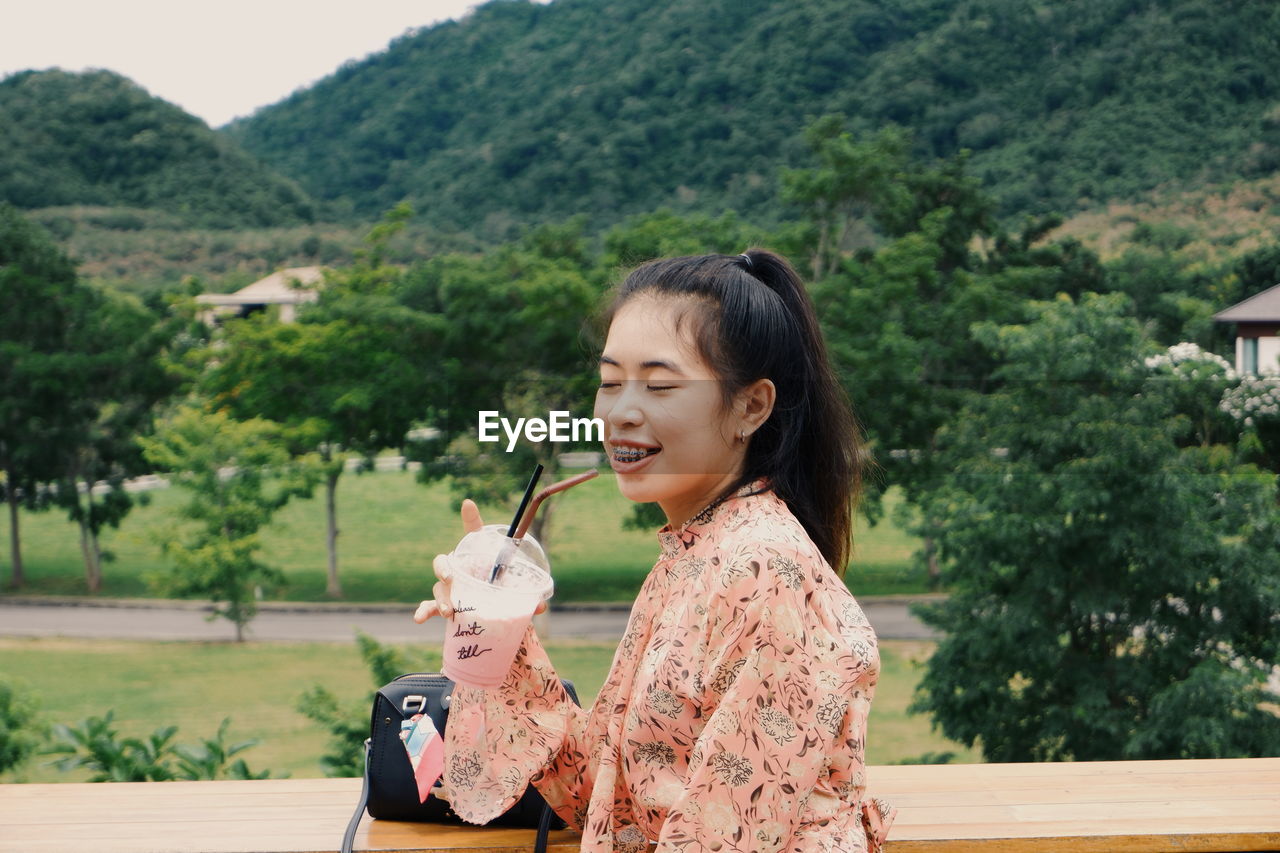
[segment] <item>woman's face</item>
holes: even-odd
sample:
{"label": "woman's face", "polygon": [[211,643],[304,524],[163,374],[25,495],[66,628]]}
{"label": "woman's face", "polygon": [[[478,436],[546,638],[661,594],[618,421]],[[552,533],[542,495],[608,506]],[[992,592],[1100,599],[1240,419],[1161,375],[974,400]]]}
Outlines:
{"label": "woman's face", "polygon": [[[738,440],[739,429],[749,435],[764,418],[751,406],[749,388],[727,409],[723,404],[719,380],[698,353],[690,334],[691,316],[677,332],[676,316],[692,307],[689,301],[641,295],[628,302],[614,315],[600,361],[600,383],[593,414],[604,421],[604,446],[622,493],[635,502],[657,502],[673,526],[679,526],[723,493],[737,478],[744,464],[746,443]],[[767,385],[768,407],[772,405],[772,383],[759,381]]]}

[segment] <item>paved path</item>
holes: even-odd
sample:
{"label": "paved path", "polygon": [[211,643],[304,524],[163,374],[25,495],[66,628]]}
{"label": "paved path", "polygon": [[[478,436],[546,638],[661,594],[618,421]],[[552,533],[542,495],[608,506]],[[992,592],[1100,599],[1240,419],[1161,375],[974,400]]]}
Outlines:
{"label": "paved path", "polygon": [[[67,599],[25,599],[0,597],[0,636],[22,636],[167,640],[226,640],[234,637],[234,628],[225,620],[207,621],[208,609],[196,602],[130,601]],[[414,606],[361,605],[273,605],[265,605],[247,629],[249,639],[274,642],[353,642],[355,630],[363,631],[381,642],[440,642],[439,622],[418,626],[410,618]],[[582,608],[553,610],[539,630],[544,639],[569,639],[616,643],[622,635],[628,615],[626,609]],[[936,635],[908,612],[909,598],[867,598],[862,603],[870,621],[883,639],[930,639]]]}

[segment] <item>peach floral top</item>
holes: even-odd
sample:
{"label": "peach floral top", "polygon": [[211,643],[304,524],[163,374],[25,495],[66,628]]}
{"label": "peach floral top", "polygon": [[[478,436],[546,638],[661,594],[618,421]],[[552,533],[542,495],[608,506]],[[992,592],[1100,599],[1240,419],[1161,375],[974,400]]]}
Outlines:
{"label": "peach floral top", "polygon": [[782,500],[758,481],[696,516],[680,530],[661,529],[661,557],[643,584],[605,684],[589,712],[571,702],[531,628],[503,685],[496,690],[455,689],[446,736],[445,785],[454,810],[467,821],[485,823],[511,806],[531,780],[560,816],[582,832],[582,851],[647,851],[656,840],[658,851],[880,851],[895,811],[867,794],[864,757],[868,713],[880,667],[876,638],[862,611]]}

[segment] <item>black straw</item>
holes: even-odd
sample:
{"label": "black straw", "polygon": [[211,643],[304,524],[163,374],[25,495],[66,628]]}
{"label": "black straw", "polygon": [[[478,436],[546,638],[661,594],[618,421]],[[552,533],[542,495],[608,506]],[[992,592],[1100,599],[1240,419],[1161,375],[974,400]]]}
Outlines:
{"label": "black straw", "polygon": [[[510,526],[507,535],[508,540],[512,539],[520,526],[520,522],[533,495],[544,468],[543,464],[537,463],[531,476],[521,501]],[[489,577],[489,583],[494,583],[504,567],[504,563],[513,558],[517,545],[516,543],[510,543],[500,551],[496,558]]]}
{"label": "black straw", "polygon": [[522,517],[535,491],[538,482],[544,470],[544,466],[538,462],[530,478],[522,499],[512,521],[507,534],[508,538],[514,537]]}

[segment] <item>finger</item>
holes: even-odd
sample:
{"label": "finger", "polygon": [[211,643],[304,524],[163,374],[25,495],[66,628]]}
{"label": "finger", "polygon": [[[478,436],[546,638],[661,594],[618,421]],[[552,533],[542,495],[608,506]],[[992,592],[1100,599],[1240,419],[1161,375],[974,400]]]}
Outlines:
{"label": "finger", "polygon": [[433,569],[437,579],[443,581],[448,580],[451,576],[451,566],[448,555],[440,554],[433,559]]}
{"label": "finger", "polygon": [[453,610],[449,592],[448,585],[442,582],[434,585],[433,590],[433,594],[435,597],[435,603],[438,613],[445,618],[450,618],[453,614]]}
{"label": "finger", "polygon": [[469,533],[478,531],[482,529],[484,525],[480,513],[476,504],[471,499],[465,499],[462,504],[461,509],[461,516],[465,532]]}
{"label": "finger", "polygon": [[413,619],[416,623],[421,624],[434,616],[439,615],[439,611],[437,602],[430,600],[423,600],[413,615]]}

